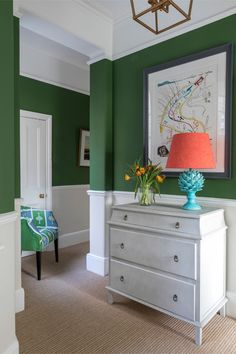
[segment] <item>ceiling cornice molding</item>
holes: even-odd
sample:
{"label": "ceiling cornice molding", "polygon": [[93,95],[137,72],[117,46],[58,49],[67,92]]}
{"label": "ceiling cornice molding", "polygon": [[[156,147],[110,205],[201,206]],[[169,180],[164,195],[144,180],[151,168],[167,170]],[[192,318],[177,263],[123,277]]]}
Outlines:
{"label": "ceiling cornice molding", "polygon": [[128,14],[117,19],[113,21],[114,25],[115,26],[123,22],[130,21],[131,18],[132,20],[132,16],[131,11],[129,16]]}
{"label": "ceiling cornice molding", "polygon": [[78,5],[78,6],[83,8],[91,12],[95,15],[101,18],[106,21],[111,25],[113,25],[114,21],[110,18],[107,16],[102,12],[96,9],[90,5],[87,4],[80,0],[70,0],[74,3]]}
{"label": "ceiling cornice molding", "polygon": [[[91,7],[85,4],[80,0],[52,1],[48,0],[44,1],[22,0],[15,0],[15,11],[20,10],[23,14],[21,19],[23,22],[25,18],[29,17],[29,23],[31,23],[34,17],[38,19],[38,23],[44,21],[53,26],[58,27],[58,29],[67,33],[67,37],[70,34],[95,47],[100,48],[106,52],[110,57],[112,54],[112,35],[113,27],[112,22]],[[84,53],[83,54],[89,55],[92,53]],[[34,31],[37,33],[41,34],[41,32]],[[24,27],[27,28],[26,24]]]}
{"label": "ceiling cornice molding", "polygon": [[[34,51],[35,49],[51,58],[53,58],[61,62],[69,64],[85,71],[89,72],[89,67],[87,64],[87,60],[89,58],[67,47],[65,52],[64,46],[56,42],[54,43],[56,46],[56,51],[54,46],[50,46],[50,42],[54,42],[49,39],[40,35],[34,33],[29,30],[20,28],[20,43],[21,49],[25,48],[29,48]],[[30,41],[26,39],[25,34],[30,33]],[[71,58],[71,52],[73,56]],[[49,46],[51,47],[49,51]]]}
{"label": "ceiling cornice molding", "polygon": [[[149,40],[139,45],[124,51],[117,53],[113,53],[112,60],[116,60],[144,49],[154,45],[157,44],[164,42],[175,37],[177,37],[183,34],[199,28],[209,24],[230,16],[236,14],[236,5],[235,7],[231,9],[211,17],[205,20],[199,21],[193,24],[189,24],[185,27],[183,29],[179,29],[172,32],[168,32],[156,37],[156,38],[151,41]],[[124,19],[120,21],[117,22],[117,26],[114,26],[114,31],[117,31],[117,27],[121,25],[122,27],[122,23],[126,22],[127,21],[127,17],[125,21]]]}
{"label": "ceiling cornice molding", "polygon": [[16,1],[13,1],[13,16],[18,17],[16,18],[21,18],[23,15],[23,13],[20,9]]}
{"label": "ceiling cornice molding", "polygon": [[89,91],[78,88],[71,85],[67,85],[63,83],[57,81],[49,80],[43,77],[36,75],[30,74],[26,72],[22,71],[20,71],[20,76],[21,76],[35,80],[49,84],[55,86],[67,89],[68,90],[74,91],[85,95],[90,95],[90,93]]}
{"label": "ceiling cornice molding", "polygon": [[107,56],[104,52],[103,54],[101,54],[92,58],[89,58],[91,59],[87,61],[87,64],[90,65],[105,59],[112,61],[113,60],[112,57]]}
{"label": "ceiling cornice molding", "polygon": [[17,10],[14,10],[13,12],[13,16],[19,18],[20,19],[23,15],[23,13]]}

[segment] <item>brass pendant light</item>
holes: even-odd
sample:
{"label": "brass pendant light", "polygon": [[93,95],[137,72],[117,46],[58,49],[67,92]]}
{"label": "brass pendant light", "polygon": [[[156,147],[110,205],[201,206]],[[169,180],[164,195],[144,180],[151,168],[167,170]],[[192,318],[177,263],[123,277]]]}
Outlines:
{"label": "brass pendant light", "polygon": [[[144,9],[142,7],[138,9],[138,5],[142,2],[139,0],[130,0],[133,18],[137,22],[155,34],[159,34],[170,29],[190,20],[192,10],[193,0],[188,0],[188,6],[187,10],[182,9],[176,2],[172,0],[143,0],[143,3],[150,6]],[[163,27],[161,23],[165,16],[162,15],[168,14],[169,18],[174,15],[176,21],[173,23],[168,23],[171,21],[167,21],[167,26]]]}

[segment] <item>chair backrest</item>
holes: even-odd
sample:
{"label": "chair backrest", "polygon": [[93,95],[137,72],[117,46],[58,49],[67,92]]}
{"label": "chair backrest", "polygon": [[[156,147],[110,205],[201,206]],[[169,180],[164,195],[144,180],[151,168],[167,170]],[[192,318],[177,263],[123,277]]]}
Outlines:
{"label": "chair backrest", "polygon": [[21,206],[21,217],[24,218],[32,220],[35,226],[40,229],[41,228],[45,229],[46,228],[58,229],[58,224],[54,216],[52,211],[48,210],[44,210],[25,206]]}

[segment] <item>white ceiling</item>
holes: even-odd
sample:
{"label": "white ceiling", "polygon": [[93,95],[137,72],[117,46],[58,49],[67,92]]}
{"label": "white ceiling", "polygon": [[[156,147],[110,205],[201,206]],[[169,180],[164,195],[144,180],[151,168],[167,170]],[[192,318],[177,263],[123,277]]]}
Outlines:
{"label": "white ceiling", "polygon": [[[94,10],[99,11],[103,15],[107,17],[111,20],[115,22],[126,19],[127,17],[131,17],[131,11],[130,0],[74,0],[75,2],[82,3]],[[209,16],[215,15],[230,9],[234,8],[236,5],[236,0],[193,0],[193,17],[202,18]],[[134,0],[135,5],[138,7],[147,8],[148,0]],[[188,7],[189,0],[174,0],[177,4],[184,8]]]}
{"label": "white ceiling", "polygon": [[79,2],[83,1],[82,2],[94,9],[98,11],[115,22],[128,16],[131,15],[130,1],[128,0],[75,0],[75,1]]}
{"label": "white ceiling", "polygon": [[[193,4],[191,20],[184,23],[158,35],[152,33],[130,18],[122,20],[114,24],[114,35],[113,39],[114,43],[114,56],[117,58],[135,52],[139,50],[164,41],[195,29],[221,19],[225,17],[236,13],[236,0],[193,0]],[[186,9],[186,3],[189,3],[189,0],[175,0],[176,3],[184,5]],[[129,6],[129,0],[127,0],[126,5]],[[166,17],[172,14],[164,14]],[[144,0],[134,0],[140,2]]]}
{"label": "white ceiling", "polygon": [[[138,24],[133,20],[131,15],[130,0],[14,0],[14,4],[15,14],[20,13],[20,20],[21,26],[38,34],[72,49],[85,55],[91,58],[95,61],[101,58],[101,52],[106,57],[110,59],[115,59],[176,36],[235,13],[236,13],[236,0],[193,0],[192,20],[170,30],[165,32],[157,36]],[[186,4],[190,0],[174,0],[180,4]],[[134,0],[137,2],[146,4],[148,0]]]}

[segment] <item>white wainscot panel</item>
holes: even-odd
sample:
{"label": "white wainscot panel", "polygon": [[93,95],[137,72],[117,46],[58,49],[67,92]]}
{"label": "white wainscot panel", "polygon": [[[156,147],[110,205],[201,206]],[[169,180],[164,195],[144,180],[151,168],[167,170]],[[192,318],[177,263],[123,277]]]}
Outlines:
{"label": "white wainscot panel", "polygon": [[19,348],[18,341],[15,334],[15,310],[16,300],[15,296],[16,292],[15,268],[16,264],[15,256],[16,234],[16,228],[17,212],[12,212],[4,214],[0,214],[0,282],[1,286],[0,295],[0,354],[19,354]]}
{"label": "white wainscot panel", "polygon": [[[87,194],[87,191],[89,187],[88,185],[72,185],[70,186],[59,186],[53,187],[52,192],[52,197],[53,211],[57,221],[59,225],[59,247],[61,248],[73,245],[79,243],[84,242],[89,240],[89,198]],[[50,245],[46,250],[53,250],[54,246]]]}

